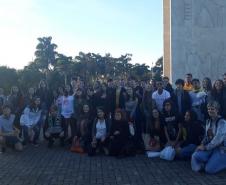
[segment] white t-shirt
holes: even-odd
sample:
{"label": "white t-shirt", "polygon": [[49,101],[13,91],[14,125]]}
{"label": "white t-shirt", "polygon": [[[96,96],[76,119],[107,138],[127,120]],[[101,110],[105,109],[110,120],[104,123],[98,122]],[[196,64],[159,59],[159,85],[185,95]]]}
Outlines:
{"label": "white t-shirt", "polygon": [[74,112],[74,96],[63,96],[62,103],[61,115],[65,118],[71,118],[71,117]]}
{"label": "white t-shirt", "polygon": [[100,122],[99,119],[96,125],[96,139],[100,139],[106,136],[106,125],[105,120],[102,122]]}
{"label": "white t-shirt", "polygon": [[163,107],[163,104],[166,99],[170,98],[170,93],[167,91],[163,89],[163,91],[161,95],[160,93],[159,95],[158,90],[154,92],[153,91],[152,98],[153,99],[154,99],[156,103],[157,109],[160,111],[162,111]]}

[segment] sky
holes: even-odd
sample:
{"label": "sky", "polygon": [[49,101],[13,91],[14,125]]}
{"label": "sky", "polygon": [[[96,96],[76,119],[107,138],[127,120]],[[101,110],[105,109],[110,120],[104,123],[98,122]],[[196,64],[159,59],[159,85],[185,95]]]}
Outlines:
{"label": "sky", "polygon": [[144,63],[150,66],[160,57],[163,55],[163,25],[162,0],[0,0],[0,65],[4,65],[18,69],[21,69],[35,59],[34,53],[36,45],[38,44],[37,37],[52,36],[52,42],[58,45],[57,52],[74,57],[81,51],[86,53],[91,52],[103,54],[107,53],[111,53],[113,57],[118,57],[125,53],[129,53],[133,54],[132,63]]}

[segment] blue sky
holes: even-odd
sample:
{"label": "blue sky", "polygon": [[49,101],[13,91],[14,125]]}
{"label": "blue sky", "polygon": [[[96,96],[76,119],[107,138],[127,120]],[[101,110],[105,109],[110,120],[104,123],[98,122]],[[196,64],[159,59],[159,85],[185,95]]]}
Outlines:
{"label": "blue sky", "polygon": [[19,69],[23,68],[30,61],[35,58],[34,53],[37,43],[37,37],[48,36],[53,36],[53,42],[58,45],[57,51],[73,57],[77,55],[79,51],[101,53],[99,54],[111,53],[115,58],[122,54],[129,53],[133,54],[133,63],[145,63],[150,65],[163,55],[163,35],[162,0],[0,0],[0,65],[5,65]]}

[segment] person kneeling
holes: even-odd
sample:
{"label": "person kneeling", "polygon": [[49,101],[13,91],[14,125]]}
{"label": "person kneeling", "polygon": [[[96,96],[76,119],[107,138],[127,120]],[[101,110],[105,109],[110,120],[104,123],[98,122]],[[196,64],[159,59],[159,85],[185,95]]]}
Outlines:
{"label": "person kneeling", "polygon": [[0,117],[0,153],[4,152],[6,148],[6,146],[12,146],[18,151],[22,151],[23,149],[22,143],[21,142],[19,138],[19,129],[18,129],[14,126],[15,116],[16,115],[11,114],[11,110],[9,106],[4,106],[3,109],[3,113]]}
{"label": "person kneeling", "polygon": [[53,145],[54,143],[54,140],[59,138],[60,140],[60,145],[63,146],[64,146],[64,133],[61,121],[61,117],[58,113],[58,109],[57,106],[53,105],[50,110],[48,117],[47,116],[44,128],[44,133],[45,137],[48,141],[48,146],[50,149]]}
{"label": "person kneeling", "polygon": [[31,142],[34,146],[38,146],[37,140],[38,140],[40,133],[40,129],[42,122],[42,112],[40,98],[38,97],[34,97],[32,101],[31,105],[30,105],[24,109],[24,111],[20,118],[20,126],[21,124],[24,139],[23,144],[25,145],[29,142]]}

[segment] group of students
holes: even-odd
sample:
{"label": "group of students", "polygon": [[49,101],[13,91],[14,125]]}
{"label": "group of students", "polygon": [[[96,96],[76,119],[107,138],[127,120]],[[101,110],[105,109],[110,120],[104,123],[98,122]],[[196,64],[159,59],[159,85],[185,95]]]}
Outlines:
{"label": "group of students", "polygon": [[155,152],[163,151],[168,147],[172,147],[176,154],[174,158],[181,159],[191,159],[191,164],[192,170],[197,171],[204,170],[209,173],[215,173],[226,168],[226,74],[223,75],[223,79],[216,80],[213,84],[209,78],[204,78],[202,82],[197,79],[193,79],[191,74],[186,74],[185,80],[181,79],[175,81],[175,90],[169,82],[169,78],[164,76],[162,80],[156,81],[152,80],[147,82],[143,81],[138,81],[133,78],[123,79],[118,80],[112,79],[105,81],[96,81],[91,84],[88,84],[78,77],[72,79],[70,85],[51,90],[43,79],[40,82],[38,88],[30,87],[26,92],[22,92],[17,86],[13,86],[9,95],[4,95],[4,89],[0,88],[0,152],[3,154],[8,146],[13,146],[17,151],[22,151],[24,147],[31,143],[36,147],[45,138],[48,142],[48,148],[52,147],[57,140],[61,147],[70,146],[71,151],[82,153],[88,153],[89,157],[99,154],[114,156],[118,158],[135,155],[146,151]]}

